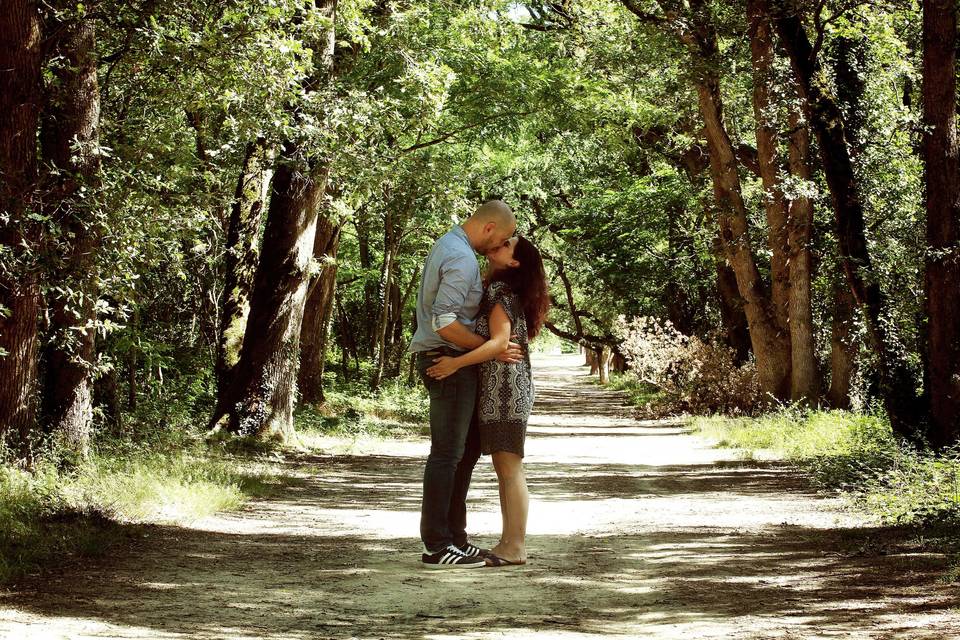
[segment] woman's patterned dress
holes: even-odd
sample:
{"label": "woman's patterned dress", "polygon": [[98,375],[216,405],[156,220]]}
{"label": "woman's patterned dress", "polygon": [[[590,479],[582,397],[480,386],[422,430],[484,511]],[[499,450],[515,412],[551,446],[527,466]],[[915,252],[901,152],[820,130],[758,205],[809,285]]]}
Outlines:
{"label": "woman's patterned dress", "polygon": [[477,407],[482,453],[489,454],[500,451],[511,452],[523,457],[527,422],[533,405],[534,393],[528,347],[528,331],[523,309],[518,298],[504,282],[492,282],[484,293],[475,328],[476,333],[486,338],[490,338],[489,315],[497,303],[501,304],[511,322],[511,332],[524,350],[524,360],[515,364],[507,364],[495,360],[481,363]]}

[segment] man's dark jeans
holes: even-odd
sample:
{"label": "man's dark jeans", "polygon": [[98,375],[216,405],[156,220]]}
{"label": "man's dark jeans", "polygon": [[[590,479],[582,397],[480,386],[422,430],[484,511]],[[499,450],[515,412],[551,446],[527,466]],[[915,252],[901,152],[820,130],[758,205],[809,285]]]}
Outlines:
{"label": "man's dark jeans", "polygon": [[428,391],[430,399],[431,448],[424,474],[421,519],[421,537],[428,552],[436,552],[451,544],[463,545],[467,540],[466,527],[466,497],[474,468],[480,455],[479,432],[475,417],[475,407],[478,383],[476,366],[465,367],[443,380],[436,380],[426,375],[425,370],[433,364],[437,354],[433,352],[417,353],[417,368]]}

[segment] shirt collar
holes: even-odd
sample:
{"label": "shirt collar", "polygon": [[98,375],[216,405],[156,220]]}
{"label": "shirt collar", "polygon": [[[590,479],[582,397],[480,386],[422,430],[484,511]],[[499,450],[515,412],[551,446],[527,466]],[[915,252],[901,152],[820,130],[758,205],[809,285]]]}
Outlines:
{"label": "shirt collar", "polygon": [[455,235],[462,239],[472,251],[472,246],[466,233],[461,225],[454,225],[451,230]]}

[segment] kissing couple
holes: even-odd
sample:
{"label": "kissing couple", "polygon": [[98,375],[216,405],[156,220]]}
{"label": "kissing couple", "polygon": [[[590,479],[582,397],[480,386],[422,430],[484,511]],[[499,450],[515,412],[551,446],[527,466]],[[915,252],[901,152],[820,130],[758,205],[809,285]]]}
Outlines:
{"label": "kissing couple", "polygon": [[[435,242],[424,266],[416,304],[417,328],[409,350],[415,353],[417,368],[429,394],[431,445],[424,472],[420,530],[424,547],[420,562],[427,568],[451,568],[500,567],[527,563],[525,539],[529,498],[522,464],[526,429],[534,398],[534,391],[528,345],[542,328],[549,305],[548,289],[541,254],[528,239],[516,235],[516,218],[509,206],[497,199],[482,204],[463,224],[455,225]],[[503,525],[499,542],[489,550],[470,543],[466,531],[466,498],[473,471],[481,453],[491,455],[497,476]],[[487,267],[482,275],[476,254],[485,255]]]}

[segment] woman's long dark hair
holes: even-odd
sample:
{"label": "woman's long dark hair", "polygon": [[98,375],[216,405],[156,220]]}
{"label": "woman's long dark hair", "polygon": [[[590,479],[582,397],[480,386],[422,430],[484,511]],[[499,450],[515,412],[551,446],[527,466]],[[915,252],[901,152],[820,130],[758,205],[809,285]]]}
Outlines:
{"label": "woman's long dark hair", "polygon": [[541,330],[550,306],[549,292],[542,258],[536,247],[524,237],[518,236],[512,258],[520,263],[517,267],[498,270],[491,277],[491,282],[502,281],[519,297],[526,318],[529,340],[535,338]]}

